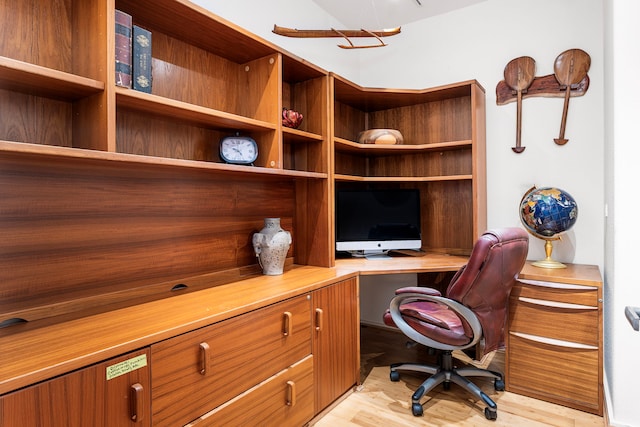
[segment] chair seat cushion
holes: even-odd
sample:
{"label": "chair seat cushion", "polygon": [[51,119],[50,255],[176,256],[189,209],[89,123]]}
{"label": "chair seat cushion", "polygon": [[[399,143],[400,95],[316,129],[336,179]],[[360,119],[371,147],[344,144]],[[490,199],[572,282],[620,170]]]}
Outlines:
{"label": "chair seat cushion", "polygon": [[[399,308],[405,322],[419,333],[436,341],[446,344],[457,346],[464,345],[470,342],[472,338],[465,333],[465,328],[462,322],[455,312],[443,305],[431,302],[421,301],[402,304]],[[383,318],[386,325],[390,326],[397,327],[388,309]]]}

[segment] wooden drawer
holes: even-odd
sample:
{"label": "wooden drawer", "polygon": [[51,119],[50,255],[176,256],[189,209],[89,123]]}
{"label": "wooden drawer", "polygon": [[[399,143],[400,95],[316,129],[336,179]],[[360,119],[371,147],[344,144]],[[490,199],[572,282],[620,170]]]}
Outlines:
{"label": "wooden drawer", "polygon": [[594,306],[598,306],[598,287],[573,284],[561,283],[533,280],[520,279],[513,288],[511,295],[515,297],[523,297],[536,299],[540,299],[580,305]]}
{"label": "wooden drawer", "polygon": [[578,345],[571,347],[571,343],[548,342],[545,338],[520,336],[512,332],[509,337],[509,360],[507,366],[506,381],[507,389],[511,392],[518,393],[601,415],[603,410],[600,404],[602,400],[600,383],[599,352],[597,348],[585,348]]}
{"label": "wooden drawer", "polygon": [[311,354],[311,301],[307,294],[218,323],[154,345],[151,349],[152,370],[153,426],[173,426],[185,424],[247,390]]}
{"label": "wooden drawer", "polygon": [[512,332],[518,332],[580,343],[596,347],[599,345],[599,316],[598,307],[580,305],[564,303],[558,303],[554,301],[536,299],[524,297],[520,297],[510,305],[509,324],[508,329]]}
{"label": "wooden drawer", "polygon": [[304,425],[314,416],[313,369],[313,356],[309,356],[298,363],[270,378],[237,397],[190,423],[186,427],[193,427],[222,426],[228,427],[241,426],[258,426],[296,427]]}

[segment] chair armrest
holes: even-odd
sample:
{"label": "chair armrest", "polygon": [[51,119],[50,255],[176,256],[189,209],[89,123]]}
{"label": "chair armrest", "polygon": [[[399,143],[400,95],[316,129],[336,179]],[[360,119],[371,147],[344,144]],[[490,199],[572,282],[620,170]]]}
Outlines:
{"label": "chair armrest", "polygon": [[[431,295],[423,293],[409,292],[401,292],[391,300],[389,310],[392,318],[396,326],[407,336],[412,340],[431,348],[446,350],[459,350],[471,347],[477,343],[482,336],[482,328],[478,318],[470,309],[456,301],[439,295]],[[418,301],[429,301],[445,305],[455,312],[458,316],[468,323],[472,330],[473,334],[473,338],[470,343],[460,346],[446,345],[425,336],[421,334],[411,327],[404,319],[400,311],[400,307],[403,303],[414,302]]]}
{"label": "chair armrest", "polygon": [[416,294],[434,296],[440,296],[442,295],[440,291],[432,288],[422,287],[405,287],[396,290],[395,293],[396,295],[407,294]]}

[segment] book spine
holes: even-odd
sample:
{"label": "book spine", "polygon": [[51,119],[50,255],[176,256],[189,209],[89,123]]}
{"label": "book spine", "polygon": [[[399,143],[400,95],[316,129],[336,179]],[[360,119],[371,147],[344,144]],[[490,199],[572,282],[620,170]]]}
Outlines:
{"label": "book spine", "polygon": [[116,85],[124,87],[131,88],[132,76],[132,72],[131,68],[132,62],[132,19],[131,15],[115,9],[115,63]]}
{"label": "book spine", "polygon": [[132,67],[133,77],[132,79],[133,89],[144,92],[151,93],[152,89],[152,35],[150,31],[135,25],[134,24],[132,41],[133,47],[133,52]]}

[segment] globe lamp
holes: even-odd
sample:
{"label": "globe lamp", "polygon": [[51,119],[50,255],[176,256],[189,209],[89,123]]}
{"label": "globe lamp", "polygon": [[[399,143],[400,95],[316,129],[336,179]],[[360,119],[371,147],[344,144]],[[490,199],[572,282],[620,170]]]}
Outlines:
{"label": "globe lamp", "polygon": [[535,267],[548,268],[566,268],[566,265],[552,259],[553,241],[560,240],[560,234],[569,230],[576,223],[578,212],[577,204],[571,195],[562,189],[551,187],[538,188],[534,186],[525,193],[520,203],[519,214],[521,221],[528,232],[537,238],[545,240],[545,250],[546,258],[532,263]]}

